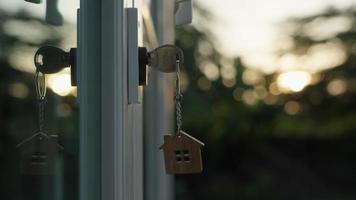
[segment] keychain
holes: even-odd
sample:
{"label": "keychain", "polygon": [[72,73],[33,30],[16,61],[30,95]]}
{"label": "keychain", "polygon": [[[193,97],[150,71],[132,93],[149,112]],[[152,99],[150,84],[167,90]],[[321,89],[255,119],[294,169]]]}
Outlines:
{"label": "keychain", "polygon": [[200,141],[181,130],[182,122],[182,114],[181,110],[182,108],[181,104],[183,96],[181,92],[180,83],[180,62],[184,59],[178,56],[176,59],[176,91],[175,95],[176,123],[176,132],[172,135],[164,135],[164,144],[159,148],[164,150],[165,167],[167,174],[182,174],[197,173],[201,173],[203,168],[202,166],[201,147],[205,145]]}
{"label": "keychain", "polygon": [[37,95],[38,107],[38,121],[39,131],[30,137],[26,139],[20,143],[16,146],[19,149],[21,158],[21,174],[38,175],[49,175],[53,173],[55,160],[57,157],[60,150],[63,150],[63,147],[57,143],[58,135],[50,135],[46,134],[44,130],[45,126],[45,113],[46,91],[46,84],[45,75],[38,70],[36,70],[35,82],[35,86]]}

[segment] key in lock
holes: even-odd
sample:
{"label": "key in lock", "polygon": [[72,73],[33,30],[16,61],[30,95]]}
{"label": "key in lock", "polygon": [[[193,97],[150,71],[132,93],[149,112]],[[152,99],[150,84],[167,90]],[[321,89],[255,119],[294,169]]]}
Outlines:
{"label": "key in lock", "polygon": [[34,63],[36,67],[37,70],[44,74],[51,74],[56,73],[65,68],[70,67],[71,71],[71,80],[72,86],[76,86],[77,84],[76,69],[76,48],[71,48],[69,52],[66,52],[59,48],[51,46],[44,46],[40,48],[39,48],[35,54],[34,59]]}
{"label": "key in lock", "polygon": [[162,72],[168,73],[175,72],[176,70],[176,63],[179,58],[180,63],[183,64],[184,62],[184,55],[182,50],[178,47],[174,45],[164,45],[157,48],[152,51],[148,52],[146,48],[144,47],[140,47],[139,50],[139,56],[140,78],[139,79],[140,85],[146,85],[146,67],[147,65],[158,70]]}

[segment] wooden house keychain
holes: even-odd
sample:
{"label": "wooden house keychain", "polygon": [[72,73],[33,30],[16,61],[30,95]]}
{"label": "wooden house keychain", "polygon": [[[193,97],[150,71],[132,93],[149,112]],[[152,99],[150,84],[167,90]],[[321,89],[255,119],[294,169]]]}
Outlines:
{"label": "wooden house keychain", "polygon": [[35,79],[35,86],[37,95],[37,99],[39,108],[38,115],[39,131],[34,134],[30,137],[24,140],[16,146],[20,153],[20,166],[22,174],[35,175],[48,175],[53,174],[54,170],[54,164],[60,150],[63,150],[63,147],[57,143],[58,135],[49,135],[44,131],[45,123],[45,111],[46,91],[46,87],[45,74],[41,73],[37,68]]}
{"label": "wooden house keychain", "polygon": [[177,131],[172,135],[164,135],[164,144],[159,149],[163,149],[164,155],[166,174],[180,174],[201,173],[203,168],[202,164],[201,151],[201,147],[205,145],[200,141],[181,130],[182,122],[181,102],[183,97],[181,93],[180,84],[180,61],[184,59],[178,57],[176,60],[176,90],[175,99],[176,119]]}

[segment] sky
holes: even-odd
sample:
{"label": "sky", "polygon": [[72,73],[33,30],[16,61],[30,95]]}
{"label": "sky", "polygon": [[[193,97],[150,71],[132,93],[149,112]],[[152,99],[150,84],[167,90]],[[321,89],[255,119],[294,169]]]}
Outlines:
{"label": "sky", "polygon": [[[210,11],[215,18],[208,26],[215,28],[211,29],[216,39],[214,43],[219,50],[227,57],[232,57],[241,56],[248,66],[252,67],[257,66],[261,67],[265,65],[267,72],[271,67],[270,65],[276,65],[271,54],[275,49],[281,45],[286,45],[288,42],[281,39],[281,31],[277,25],[291,16],[295,17],[306,16],[317,13],[331,6],[338,8],[346,8],[356,4],[354,0],[267,0],[269,1],[260,0],[196,0],[200,5]],[[197,26],[201,26],[199,18],[195,18],[192,23]],[[271,69],[271,71],[276,69]]]}

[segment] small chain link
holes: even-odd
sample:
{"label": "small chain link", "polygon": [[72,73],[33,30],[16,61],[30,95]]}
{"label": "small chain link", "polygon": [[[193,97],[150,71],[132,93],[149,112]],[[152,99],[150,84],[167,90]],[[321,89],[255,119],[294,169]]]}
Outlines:
{"label": "small chain link", "polygon": [[38,115],[39,131],[42,132],[43,132],[45,125],[45,109],[46,91],[46,87],[45,74],[42,73],[37,70],[36,72],[35,83],[36,92],[37,96],[38,106]]}
{"label": "small chain link", "polygon": [[181,103],[183,98],[183,96],[181,92],[180,83],[180,60],[181,59],[177,58],[176,63],[176,89],[175,100],[176,116],[177,134],[180,134],[181,130],[182,122],[182,107]]}
{"label": "small chain link", "polygon": [[41,132],[43,132],[45,125],[45,100],[39,100],[38,103],[39,104],[38,107],[39,109],[38,114],[39,130]]}

